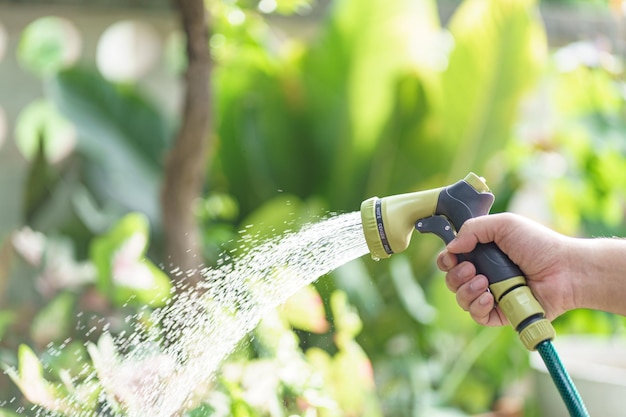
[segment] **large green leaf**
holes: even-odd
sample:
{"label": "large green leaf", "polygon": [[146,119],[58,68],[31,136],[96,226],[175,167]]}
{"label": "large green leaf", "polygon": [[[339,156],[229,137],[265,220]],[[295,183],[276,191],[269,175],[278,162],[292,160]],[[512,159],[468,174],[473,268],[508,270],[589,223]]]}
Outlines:
{"label": "large green leaf", "polygon": [[442,147],[455,150],[455,158],[451,160],[449,173],[453,179],[463,177],[469,170],[482,168],[482,164],[497,149],[501,148],[504,142],[510,135],[513,122],[518,113],[521,99],[536,78],[546,56],[546,43],[545,34],[536,13],[534,0],[504,0],[495,2],[488,0],[468,0],[461,5],[450,22],[449,29],[454,38],[455,46],[449,58],[448,69],[443,73],[442,80],[443,99],[441,109],[441,118],[444,131]]}
{"label": "large green leaf", "polygon": [[311,195],[318,180],[319,161],[310,145],[309,134],[302,124],[302,95],[296,65],[299,49],[290,47],[291,43],[278,42],[270,28],[251,11],[247,11],[246,18],[241,24],[235,25],[229,22],[228,16],[242,13],[241,4],[215,2],[211,5],[214,17],[214,37],[211,46],[217,65],[213,73],[213,81],[215,108],[215,123],[220,145],[209,181],[214,188],[226,186],[239,203],[241,216],[246,216],[267,200],[282,192],[304,197]]}
{"label": "large green leaf", "polygon": [[46,82],[46,91],[64,115],[74,123],[79,133],[79,148],[89,161],[85,168],[88,180],[102,200],[113,199],[120,202],[125,208],[146,213],[152,219],[158,219],[158,196],[165,149],[170,141],[171,131],[155,108],[135,90],[128,86],[115,85],[107,81],[94,71],[80,68],[73,68],[58,73]]}
{"label": "large green leaf", "polygon": [[[428,56],[439,46],[435,41],[439,32],[439,24],[433,1],[426,0],[389,2],[382,0],[363,1],[346,0],[335,3],[335,11],[323,34],[308,54],[303,66],[303,75],[309,102],[315,145],[323,159],[322,178],[333,207],[348,209],[355,206],[362,197],[362,192],[372,160],[391,160],[396,154],[378,146],[383,131],[394,108],[395,85],[399,76],[409,71],[426,73],[432,70]],[[377,171],[385,168],[374,165]]]}
{"label": "large green leaf", "polygon": [[288,75],[268,69],[265,62],[256,62],[256,57],[243,55],[240,62],[232,63],[216,72],[219,111],[217,119],[220,139],[218,167],[226,178],[230,191],[240,204],[242,215],[247,215],[263,202],[284,192],[304,197],[312,193],[318,178],[315,151],[311,149],[309,136],[302,126],[298,112],[298,105],[291,102],[290,96],[298,92],[289,91],[293,82]]}
{"label": "large green leaf", "polygon": [[322,26],[320,38],[301,54],[298,48],[283,48],[277,53],[258,40],[268,35],[239,39],[240,33],[223,32],[224,44],[214,51],[219,57],[230,56],[215,72],[216,105],[220,142],[218,166],[223,172],[231,193],[237,197],[244,215],[281,190],[305,198],[314,193],[323,193],[334,211],[353,209],[361,201],[373,153],[377,150],[381,134],[394,107],[394,86],[399,75],[409,71],[432,72],[432,57],[438,49],[439,25],[434,3],[430,0],[388,2],[381,0],[343,0],[335,3],[331,19]]}

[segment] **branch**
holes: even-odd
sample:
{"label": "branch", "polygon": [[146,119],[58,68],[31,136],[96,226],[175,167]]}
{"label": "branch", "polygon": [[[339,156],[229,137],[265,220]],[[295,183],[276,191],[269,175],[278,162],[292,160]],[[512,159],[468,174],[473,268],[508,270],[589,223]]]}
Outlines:
{"label": "branch", "polygon": [[201,196],[209,161],[208,154],[212,147],[210,133],[211,129],[210,84],[211,62],[208,45],[209,28],[207,21],[208,16],[203,0],[173,0],[174,5],[180,14],[187,41],[188,66],[185,75],[185,87],[184,110],[181,125],[174,144],[166,160],[164,184],[162,192],[162,206],[166,256],[172,269],[179,268],[184,272],[188,284],[193,285],[200,279],[199,268],[203,262],[199,227],[193,212],[194,203]]}

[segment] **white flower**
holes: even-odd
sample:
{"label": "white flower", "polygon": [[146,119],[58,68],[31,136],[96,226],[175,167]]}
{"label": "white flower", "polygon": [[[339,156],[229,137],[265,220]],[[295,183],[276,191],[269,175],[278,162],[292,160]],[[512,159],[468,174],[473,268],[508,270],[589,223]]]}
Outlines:
{"label": "white flower", "polygon": [[12,239],[12,243],[16,251],[30,264],[37,267],[41,265],[42,260],[46,243],[46,236],[39,232],[34,231],[28,227],[25,227],[13,233]]}
{"label": "white flower", "polygon": [[135,233],[115,252],[112,262],[112,276],[116,284],[127,287],[137,289],[151,289],[154,285],[154,277],[148,266],[142,262],[143,251],[147,242],[146,236],[140,233]]}
{"label": "white flower", "polygon": [[112,337],[106,333],[101,336],[97,346],[92,344],[88,345],[89,353],[101,384],[107,396],[109,403],[116,404],[128,411],[128,415],[140,415],[143,411],[154,410],[162,396],[162,387],[167,385],[167,381],[176,373],[176,364],[173,358],[157,351],[152,345],[145,344],[141,348],[142,352],[134,357],[122,357],[118,354]]}

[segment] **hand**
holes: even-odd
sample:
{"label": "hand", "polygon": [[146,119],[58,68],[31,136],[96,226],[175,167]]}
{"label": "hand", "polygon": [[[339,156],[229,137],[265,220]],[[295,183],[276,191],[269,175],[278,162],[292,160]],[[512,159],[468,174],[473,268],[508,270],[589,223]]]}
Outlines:
{"label": "hand", "polygon": [[545,310],[548,319],[552,320],[563,313],[578,306],[574,283],[577,276],[575,257],[581,240],[564,236],[521,216],[507,213],[479,217],[468,220],[461,228],[457,236],[437,258],[438,267],[446,273],[446,283],[449,289],[455,293],[458,304],[469,313],[474,320],[482,325],[495,326],[507,324],[507,320],[498,307],[494,307],[494,298],[488,290],[488,280],[484,275],[477,275],[474,265],[469,262],[457,263],[456,254],[470,253],[478,243],[495,242],[524,273],[531,290]]}

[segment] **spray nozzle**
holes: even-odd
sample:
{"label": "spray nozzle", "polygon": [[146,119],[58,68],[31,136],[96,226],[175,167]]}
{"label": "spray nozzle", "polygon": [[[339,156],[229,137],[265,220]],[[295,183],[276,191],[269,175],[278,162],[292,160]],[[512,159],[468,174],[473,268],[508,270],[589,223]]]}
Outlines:
{"label": "spray nozzle", "polygon": [[457,231],[467,219],[481,215],[488,214],[494,199],[485,181],[474,173],[470,173],[462,180],[449,186],[428,190],[391,196],[382,198],[374,197],[364,201],[361,205],[361,216],[365,236],[371,256],[375,259],[382,259],[403,251],[408,247],[417,220],[426,218],[435,215],[442,215],[449,219]]}
{"label": "spray nozzle", "polygon": [[[403,251],[408,247],[413,230],[417,229],[420,233],[434,233],[447,243],[454,239],[456,233],[468,219],[488,214],[495,199],[483,178],[470,172],[464,179],[446,187],[380,198],[374,197],[364,201],[361,206],[361,215],[364,234],[372,259],[382,259]],[[524,345],[530,350],[534,350],[541,341],[554,339],[554,330],[551,324],[545,317],[544,311],[526,284],[526,280],[521,270],[494,243],[478,244],[472,253],[459,256],[459,260],[470,260],[476,267],[477,272],[486,276],[490,283],[489,287],[500,307],[518,333]]]}

